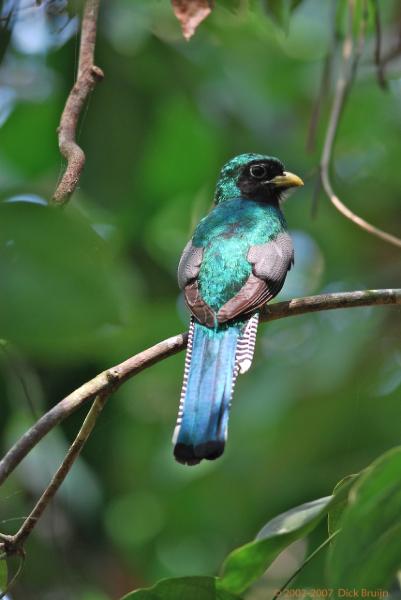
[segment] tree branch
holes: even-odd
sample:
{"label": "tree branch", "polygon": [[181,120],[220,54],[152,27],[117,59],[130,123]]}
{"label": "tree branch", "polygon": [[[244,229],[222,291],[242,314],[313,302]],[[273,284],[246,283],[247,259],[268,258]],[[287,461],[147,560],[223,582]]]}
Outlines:
{"label": "tree branch", "polygon": [[[100,394],[110,394],[118,388],[123,382],[160,361],[183,350],[186,346],[187,340],[187,333],[177,335],[161,342],[152,347],[101,373],[91,380],[85,383],[62,400],[46,413],[28,430],[13,445],[0,462],[0,484],[4,482],[10,474],[37,443],[52,429],[85,403]],[[261,312],[261,320],[265,322],[302,314],[335,309],[365,306],[386,305],[401,305],[401,289],[383,289],[326,294],[295,299],[289,301],[266,305]]]}
{"label": "tree branch", "polygon": [[395,42],[388,48],[386,52],[382,52],[381,61],[385,68],[388,64],[392,61],[399,58],[401,54],[401,15],[400,6],[398,5],[392,18],[392,24],[395,24],[397,29]]}
{"label": "tree branch", "polygon": [[382,30],[380,12],[380,8],[377,0],[373,0],[373,5],[375,25],[375,29],[376,35],[374,57],[376,68],[377,80],[380,87],[385,90],[389,87],[386,79],[385,70],[385,64],[382,60]]}
{"label": "tree branch", "polygon": [[[0,534],[0,543],[1,559],[17,554],[24,558],[24,544],[48,505],[65,479],[91,433],[95,425],[97,418],[111,393],[126,380],[142,370],[171,355],[180,351],[186,346],[187,337],[184,333],[170,338],[102,373],[76,390],[39,419],[15,444],[0,463],[1,483],[7,477],[34,445],[53,427],[86,401],[94,397],[94,401],[76,437],[61,464],[29,515],[24,521],[17,533],[13,535]],[[401,289],[388,289],[386,290],[369,290],[357,292],[341,293],[307,297],[265,306],[261,312],[262,321],[269,321],[299,314],[339,308],[385,304],[401,304]]]}
{"label": "tree branch", "polygon": [[353,1],[349,0],[350,4],[350,17],[349,21],[348,32],[343,44],[341,69],[337,80],[334,98],[323,148],[320,169],[322,185],[331,202],[340,213],[355,224],[369,233],[378,237],[396,246],[401,248],[401,239],[382,230],[374,226],[350,210],[340,199],[334,192],[331,182],[329,172],[333,148],[337,130],[343,107],[356,70],[358,60],[362,51],[364,32],[365,34],[365,24],[361,22],[360,37],[359,42],[354,55],[353,48],[353,39],[352,34],[353,22]]}
{"label": "tree branch", "polygon": [[[339,38],[336,27],[333,27],[332,35],[330,45],[323,64],[318,93],[314,103],[308,129],[306,148],[307,151],[312,153],[315,149],[317,132],[322,109],[330,89],[332,76],[333,60],[338,46]],[[335,23],[337,7],[336,2],[333,2],[331,8],[330,21]]]}
{"label": "tree branch", "polygon": [[85,161],[85,154],[76,141],[76,130],[81,112],[89,95],[93,90],[97,82],[104,77],[102,70],[94,64],[94,56],[98,13],[100,0],[86,0],[82,21],[77,80],[68,97],[62,114],[58,131],[60,153],[67,159],[67,166],[64,174],[58,184],[52,199],[53,204],[60,205],[67,203],[78,183]]}
{"label": "tree branch", "polygon": [[96,396],[94,401],[75,439],[69,449],[63,461],[29,515],[24,521],[21,527],[15,535],[7,535],[1,534],[0,538],[2,541],[0,548],[8,556],[15,554],[22,554],[24,543],[33,530],[45,509],[56,493],[69,472],[73,464],[81,452],[95,425],[96,421],[106,402],[108,397],[107,392]]}
{"label": "tree branch", "polygon": [[22,436],[7,453],[0,462],[0,486],[8,476],[36,444],[52,429],[86,402],[98,395],[106,392],[111,393],[116,389],[127,379],[135,375],[144,369],[184,349],[187,341],[187,334],[181,334],[158,343],[154,346],[99,374],[91,380],[87,382],[67,396],[46,413],[28,430]]}

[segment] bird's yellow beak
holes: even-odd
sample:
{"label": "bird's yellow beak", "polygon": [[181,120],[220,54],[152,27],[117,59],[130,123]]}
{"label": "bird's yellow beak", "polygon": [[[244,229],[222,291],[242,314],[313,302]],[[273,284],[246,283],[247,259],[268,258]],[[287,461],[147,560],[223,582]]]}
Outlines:
{"label": "bird's yellow beak", "polygon": [[304,184],[303,180],[298,176],[290,172],[285,172],[281,175],[277,176],[268,182],[274,185],[279,188],[290,188],[303,186]]}

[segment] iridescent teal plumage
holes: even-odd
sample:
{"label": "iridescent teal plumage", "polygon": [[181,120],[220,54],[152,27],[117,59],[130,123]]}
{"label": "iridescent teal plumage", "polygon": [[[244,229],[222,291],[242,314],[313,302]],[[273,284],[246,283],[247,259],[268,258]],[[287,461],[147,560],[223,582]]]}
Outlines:
{"label": "iridescent teal plumage", "polygon": [[203,260],[198,277],[199,287],[202,297],[207,304],[216,311],[239,291],[250,275],[252,268],[247,258],[247,254],[250,247],[275,239],[279,233],[286,230],[286,223],[283,215],[278,207],[246,199],[234,198],[217,205],[213,211],[199,223],[195,230],[192,242],[194,246],[204,248]]}
{"label": "iridescent teal plumage", "polygon": [[286,231],[286,222],[280,209],[279,200],[283,190],[302,184],[300,179],[284,170],[282,163],[277,159],[256,154],[244,154],[234,158],[223,167],[216,187],[215,208],[197,225],[192,239],[184,250],[179,267],[179,282],[193,316],[190,330],[181,402],[174,438],[176,460],[188,464],[197,464],[202,458],[215,459],[223,453],[226,436],[229,408],[233,389],[238,372],[245,372],[251,364],[256,333],[258,312],[259,307],[279,292],[293,258],[291,241]]}

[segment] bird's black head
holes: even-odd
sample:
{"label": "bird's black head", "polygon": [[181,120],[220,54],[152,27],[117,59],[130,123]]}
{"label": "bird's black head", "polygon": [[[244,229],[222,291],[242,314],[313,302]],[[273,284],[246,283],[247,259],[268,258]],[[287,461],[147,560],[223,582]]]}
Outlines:
{"label": "bird's black head", "polygon": [[242,197],[253,199],[278,199],[277,194],[281,189],[270,183],[273,180],[278,176],[283,176],[284,172],[284,165],[277,158],[268,158],[263,160],[254,160],[246,164],[241,171],[237,181],[237,185],[241,193]]}
{"label": "bird's black head", "polygon": [[216,203],[237,197],[241,197],[265,202],[278,203],[288,189],[303,185],[302,180],[297,176],[286,171],[282,162],[278,158],[255,154],[244,154],[231,159],[223,168],[216,189]]}

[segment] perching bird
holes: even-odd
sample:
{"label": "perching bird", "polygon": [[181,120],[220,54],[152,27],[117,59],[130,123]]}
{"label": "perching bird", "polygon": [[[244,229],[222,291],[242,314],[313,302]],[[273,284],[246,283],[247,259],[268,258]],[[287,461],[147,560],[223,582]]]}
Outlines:
{"label": "perching bird", "polygon": [[190,465],[198,464],[202,459],[215,460],[223,453],[226,439],[229,412],[233,390],[238,373],[245,373],[252,364],[260,308],[280,291],[294,260],[293,247],[279,204],[290,188],[304,185],[299,177],[286,171],[279,159],[258,154],[241,154],[224,165],[217,183],[213,210],[197,225],[192,238],[185,247],[178,268],[178,281],[192,315],[190,324],[183,385],[177,422],[173,438],[175,459],[179,462]]}

